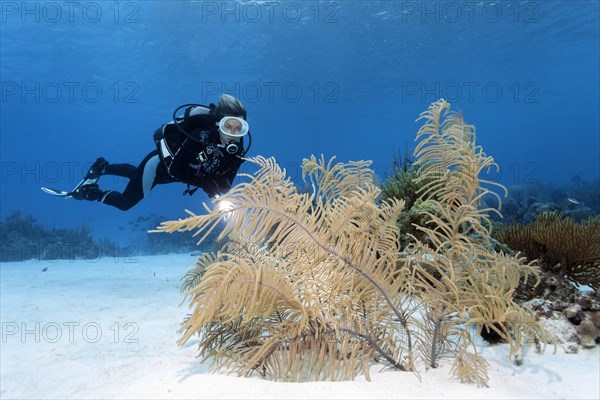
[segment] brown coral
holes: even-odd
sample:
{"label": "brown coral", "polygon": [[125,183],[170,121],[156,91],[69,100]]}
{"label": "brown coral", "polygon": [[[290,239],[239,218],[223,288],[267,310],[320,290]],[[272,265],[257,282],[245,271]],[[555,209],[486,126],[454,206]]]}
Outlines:
{"label": "brown coral", "polygon": [[565,217],[559,212],[541,213],[535,221],[525,226],[515,223],[500,229],[496,235],[497,239],[515,249],[521,251],[531,260],[538,259],[543,269],[565,276],[573,282],[583,285],[588,285],[596,289],[600,289],[600,216],[595,217],[581,223],[577,223],[571,218]]}

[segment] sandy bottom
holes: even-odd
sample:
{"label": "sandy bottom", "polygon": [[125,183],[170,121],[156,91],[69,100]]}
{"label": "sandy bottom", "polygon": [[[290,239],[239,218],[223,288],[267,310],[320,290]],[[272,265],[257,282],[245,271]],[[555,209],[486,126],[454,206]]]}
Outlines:
{"label": "sandy bottom", "polygon": [[490,347],[482,343],[479,349],[489,362],[490,387],[484,388],[459,383],[449,377],[449,364],[435,370],[422,370],[417,374],[373,368],[371,383],[361,377],[351,382],[281,383],[266,381],[258,377],[246,378],[214,373],[197,358],[197,340],[183,347],[177,346],[177,330],[188,309],[180,305],[179,281],[195,258],[188,255],[167,255],[119,259],[107,258],[91,261],[76,261],[1,263],[0,268],[0,317],[2,325],[0,360],[0,395],[1,399],[64,398],[127,398],[351,398],[504,399],[508,398],[547,399],[600,399],[600,352],[597,348],[567,355],[561,346],[552,355],[552,349],[543,355],[528,353],[523,365],[518,367],[507,359],[507,347],[503,345]]}

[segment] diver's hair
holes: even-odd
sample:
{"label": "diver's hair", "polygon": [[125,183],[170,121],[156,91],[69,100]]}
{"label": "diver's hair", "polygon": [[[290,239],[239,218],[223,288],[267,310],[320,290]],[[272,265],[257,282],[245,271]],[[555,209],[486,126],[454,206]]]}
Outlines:
{"label": "diver's hair", "polygon": [[240,101],[236,97],[226,94],[221,94],[217,105],[216,110],[219,115],[226,116],[226,115],[240,117],[245,120],[247,116],[247,113],[245,108]]}

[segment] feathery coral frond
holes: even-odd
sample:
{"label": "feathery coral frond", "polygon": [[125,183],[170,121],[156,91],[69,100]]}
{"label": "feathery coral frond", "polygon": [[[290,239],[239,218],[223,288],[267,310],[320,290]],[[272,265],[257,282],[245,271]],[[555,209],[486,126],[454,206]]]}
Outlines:
{"label": "feathery coral frond", "polygon": [[399,253],[399,232],[395,222],[404,205],[402,200],[392,200],[376,206],[380,191],[373,181],[374,176],[366,161],[336,164],[313,158],[304,161],[304,176],[310,178],[316,190],[313,194],[299,193],[274,160],[259,158],[249,160],[259,167],[250,182],[238,185],[221,198],[234,204],[233,208],[224,211],[212,210],[206,215],[194,215],[184,220],[166,222],[158,228],[167,231],[195,229],[205,236],[221,219],[227,224],[221,233],[232,240],[219,260],[207,267],[199,284],[189,291],[193,313],[182,328],[181,344],[197,333],[203,334],[202,354],[213,359],[218,366],[231,365],[242,375],[257,371],[275,379],[353,378],[359,369],[367,375],[369,362],[376,355],[396,368],[412,369],[412,345],[408,296],[406,278],[396,267]]}
{"label": "feathery coral frond", "polygon": [[463,381],[485,382],[487,375],[485,359],[466,351],[473,341],[470,326],[494,328],[510,342],[514,351],[534,336],[544,336],[540,326],[512,301],[512,294],[520,279],[537,270],[531,264],[490,251],[487,215],[478,207],[483,196],[495,194],[478,178],[481,172],[496,165],[475,143],[475,131],[441,99],[420,116],[426,122],[417,135],[421,141],[416,149],[423,187],[421,195],[431,205],[422,214],[430,222],[420,229],[430,238],[430,246],[417,240],[412,247],[402,250],[397,222],[405,201],[392,199],[379,203],[380,192],[368,161],[337,163],[313,156],[303,162],[303,177],[311,182],[313,191],[301,194],[274,159],[258,157],[249,160],[259,169],[221,198],[234,206],[226,211],[206,206],[207,215],[196,215],[188,211],[189,218],[163,223],[157,230],[170,232],[195,230],[203,239],[220,223],[226,224],[220,235],[231,239],[219,256],[205,256],[187,276],[184,285],[193,313],[182,326],[180,344],[200,333],[200,354],[220,367],[245,375],[255,372],[274,380],[349,379],[360,373],[368,374],[370,363],[377,359],[396,369],[415,371],[415,352],[434,368],[442,358],[457,354],[454,369]]}
{"label": "feathery coral frond", "polygon": [[[475,128],[464,121],[461,114],[449,111],[449,103],[439,100],[420,116],[426,122],[416,136],[420,141],[415,150],[418,165],[422,167],[420,179],[430,180],[423,188],[423,194],[433,206],[434,212],[424,212],[430,219],[429,226],[418,227],[428,235],[432,249],[421,243],[414,245],[417,255],[407,263],[413,270],[418,296],[426,307],[432,326],[426,326],[422,349],[426,350],[424,357],[431,365],[435,365],[446,336],[442,335],[444,321],[462,322],[466,326],[475,325],[479,331],[485,327],[493,329],[510,344],[512,353],[528,342],[531,335],[545,339],[549,337],[539,323],[513,301],[513,294],[521,279],[527,279],[527,275],[538,273],[533,264],[524,264],[523,260],[492,252],[489,240],[491,224],[484,210],[479,207],[482,197],[490,195],[497,196],[487,184],[492,183],[478,179],[482,171],[497,166],[475,143]],[[462,380],[483,384],[487,379],[486,364],[480,357],[467,353],[465,345],[472,342],[469,329],[462,329],[454,346],[459,349],[453,370]],[[505,190],[501,185],[491,184]]]}

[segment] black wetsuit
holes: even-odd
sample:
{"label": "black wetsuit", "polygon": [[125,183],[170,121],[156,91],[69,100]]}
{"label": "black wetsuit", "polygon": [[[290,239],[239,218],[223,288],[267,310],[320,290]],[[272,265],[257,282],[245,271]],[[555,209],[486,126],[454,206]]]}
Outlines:
{"label": "black wetsuit", "polygon": [[239,151],[235,154],[229,154],[221,144],[218,128],[218,118],[209,113],[209,109],[205,107],[192,107],[187,109],[184,117],[177,118],[181,127],[197,140],[190,139],[178,129],[174,122],[166,123],[155,131],[154,136],[157,149],[148,154],[137,167],[130,164],[108,164],[102,174],[126,177],[130,180],[123,193],[111,190],[104,193],[98,200],[104,203],[126,211],[142,200],[147,193],[158,184],[181,182],[201,188],[212,198],[229,190],[242,162],[241,154],[244,142],[239,143]]}

